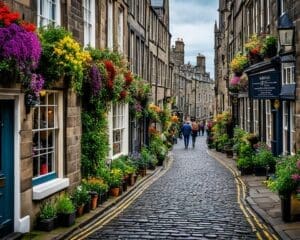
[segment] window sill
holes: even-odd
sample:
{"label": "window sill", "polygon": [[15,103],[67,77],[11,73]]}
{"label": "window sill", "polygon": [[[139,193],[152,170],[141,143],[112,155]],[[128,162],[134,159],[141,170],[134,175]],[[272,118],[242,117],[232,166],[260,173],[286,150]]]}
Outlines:
{"label": "window sill", "polygon": [[45,198],[68,187],[69,185],[69,179],[67,178],[57,178],[39,185],[33,187],[33,200],[40,200]]}

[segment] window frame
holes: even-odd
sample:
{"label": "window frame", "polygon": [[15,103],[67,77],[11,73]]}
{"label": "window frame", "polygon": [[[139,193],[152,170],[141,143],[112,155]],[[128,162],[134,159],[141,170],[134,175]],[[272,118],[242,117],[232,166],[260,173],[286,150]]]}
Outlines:
{"label": "window frame", "polygon": [[[37,26],[39,27],[43,27],[48,25],[51,23],[57,26],[61,25],[61,19],[60,8],[61,10],[60,1],[58,0],[38,0],[37,3]],[[53,10],[51,12],[55,14],[55,15],[54,19],[50,19],[50,10],[49,10],[50,4],[55,5],[56,7],[54,13]],[[43,10],[47,9],[47,7],[49,11],[47,17],[46,15],[42,15],[46,13],[41,13],[41,2],[42,2],[46,5]],[[42,23],[42,19],[46,19],[46,23],[44,24]]]}
{"label": "window frame", "polygon": [[[63,178],[63,148],[62,150],[63,142],[63,130],[62,132],[63,126],[63,95],[61,91],[46,90],[46,97],[48,93],[55,93],[57,100],[57,104],[51,104],[53,105],[45,104],[37,105],[35,109],[39,109],[42,107],[46,107],[47,110],[49,106],[52,107],[56,107],[56,111],[53,112],[58,116],[54,117],[55,121],[57,125],[50,128],[40,128],[35,129],[33,124],[32,128],[33,136],[35,132],[47,131],[50,130],[55,131],[56,136],[54,140],[56,144],[53,144],[55,153],[53,163],[52,171],[45,174],[32,177],[32,185],[35,186],[46,182],[54,179],[58,177]],[[39,114],[38,122],[41,122],[40,115],[40,109]],[[33,153],[32,163],[35,156]],[[33,169],[34,165],[32,165],[32,171]],[[34,113],[32,117],[34,118]],[[34,125],[34,119],[33,122]]]}
{"label": "window frame", "polygon": [[111,50],[113,50],[113,9],[114,9],[112,0],[107,0],[107,48]]}
{"label": "window frame", "polygon": [[[293,63],[282,63],[282,85],[294,84],[296,83],[295,80],[295,64]],[[288,71],[289,69],[289,73],[288,75]],[[289,81],[287,80],[290,79]]]}
{"label": "window frame", "polygon": [[[86,46],[90,45],[91,47],[95,47],[95,4],[95,0],[83,0],[82,3],[83,15],[84,35],[84,46]],[[87,3],[89,3],[89,7],[88,8]],[[87,17],[87,12],[89,13]]]}
{"label": "window frame", "polygon": [[265,104],[266,108],[265,112],[266,116],[266,144],[270,147],[271,147],[272,135],[273,134],[272,129],[272,123],[273,125],[272,118],[272,111],[271,102],[270,100],[266,100]]}

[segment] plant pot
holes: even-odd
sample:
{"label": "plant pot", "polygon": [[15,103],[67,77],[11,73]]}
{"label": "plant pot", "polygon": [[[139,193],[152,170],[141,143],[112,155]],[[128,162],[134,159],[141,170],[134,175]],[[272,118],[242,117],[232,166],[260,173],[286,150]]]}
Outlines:
{"label": "plant pot", "polygon": [[233,149],[225,149],[225,151],[227,158],[232,158],[233,156]]}
{"label": "plant pot", "polygon": [[84,211],[84,204],[80,205],[82,206],[77,207],[76,216],[79,217],[83,215]]}
{"label": "plant pot", "polygon": [[118,187],[112,187],[110,190],[110,195],[114,197],[118,197],[120,194],[120,188]]}
{"label": "plant pot", "polygon": [[98,194],[93,194],[91,197],[91,210],[92,210],[96,209],[97,205],[98,198]]}
{"label": "plant pot", "polygon": [[91,209],[91,203],[89,202],[85,204],[84,207],[84,211],[83,209],[84,213],[89,213]]}
{"label": "plant pot", "polygon": [[76,212],[74,212],[72,213],[67,214],[63,213],[59,213],[58,215],[58,219],[60,226],[65,227],[69,227],[75,223]]}
{"label": "plant pot", "polygon": [[139,170],[139,174],[143,177],[147,176],[146,175],[146,168],[141,169]]}
{"label": "plant pot", "polygon": [[259,166],[255,166],[254,168],[254,172],[255,176],[266,176],[267,174],[267,169],[264,167]]}
{"label": "plant pot", "polygon": [[242,177],[244,175],[249,175],[253,174],[253,168],[252,167],[249,167],[245,168],[241,168],[239,169],[241,173]]}
{"label": "plant pot", "polygon": [[55,227],[55,222],[56,216],[55,218],[45,219],[38,219],[37,224],[37,229],[41,231],[48,231],[46,232],[52,231]]}
{"label": "plant pot", "polygon": [[291,195],[289,194],[285,194],[287,195],[280,195],[281,205],[282,220],[285,222],[290,222],[291,220]]}
{"label": "plant pot", "polygon": [[127,181],[124,180],[122,184],[122,188],[123,192],[126,192],[127,190]]}
{"label": "plant pot", "polygon": [[128,180],[127,178],[128,184],[129,186],[133,186],[135,182],[134,181],[134,175],[133,174],[129,174]]}

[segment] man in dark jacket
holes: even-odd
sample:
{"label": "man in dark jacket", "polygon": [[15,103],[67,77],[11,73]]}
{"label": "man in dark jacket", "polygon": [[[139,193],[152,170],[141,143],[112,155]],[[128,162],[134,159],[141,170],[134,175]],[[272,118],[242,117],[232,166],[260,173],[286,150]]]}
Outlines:
{"label": "man in dark jacket", "polygon": [[184,125],[183,125],[181,130],[184,137],[185,150],[186,149],[188,149],[189,141],[189,140],[191,133],[192,129],[190,124],[188,123],[190,122],[185,122]]}

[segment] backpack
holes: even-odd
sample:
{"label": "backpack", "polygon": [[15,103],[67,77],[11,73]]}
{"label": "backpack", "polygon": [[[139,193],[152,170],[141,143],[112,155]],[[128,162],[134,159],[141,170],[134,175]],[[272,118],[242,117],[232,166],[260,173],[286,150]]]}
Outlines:
{"label": "backpack", "polygon": [[198,124],[195,122],[193,122],[192,125],[192,131],[198,131]]}

